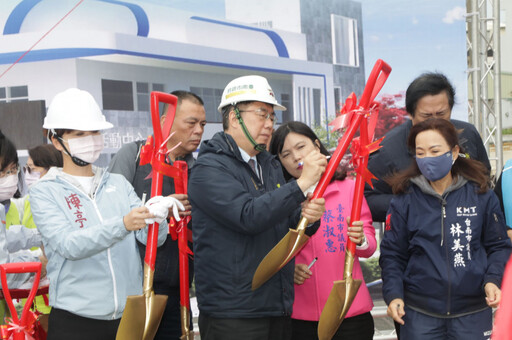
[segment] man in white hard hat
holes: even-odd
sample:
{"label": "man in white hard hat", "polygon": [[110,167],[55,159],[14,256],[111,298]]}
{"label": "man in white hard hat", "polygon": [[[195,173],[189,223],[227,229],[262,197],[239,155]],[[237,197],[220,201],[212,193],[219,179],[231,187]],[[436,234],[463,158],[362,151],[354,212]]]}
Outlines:
{"label": "man in white hard hat", "polygon": [[49,319],[48,338],[53,340],[76,339],[115,339],[119,322],[125,306],[127,295],[142,295],[142,269],[135,239],[146,243],[147,235],[146,223],[160,222],[158,244],[164,243],[167,233],[167,226],[164,222],[168,211],[168,202],[180,206],[178,201],[167,198],[160,198],[167,201],[144,207],[131,186],[124,177],[93,166],[103,147],[101,131],[113,127],[106,120],[93,97],[88,92],[73,88],[57,94],[54,98],[45,117],[43,128],[49,130],[50,140],[63,155],[63,168],[52,167],[46,175],[31,188],[29,197],[34,221],[40,231],[48,260],[47,275],[50,280],[50,304],[52,308]]}
{"label": "man in white hard hat", "polygon": [[260,76],[244,76],[231,81],[225,88],[219,109],[223,117],[223,131],[214,135],[212,139],[202,143],[197,161],[191,173],[188,191],[192,208],[196,290],[200,312],[199,325],[202,340],[221,339],[242,339],[246,340],[287,339],[291,336],[291,316],[293,300],[293,279],[294,265],[293,260],[256,291],[251,290],[252,277],[262,259],[299,220],[301,214],[312,222],[320,219],[325,209],[324,199],[308,200],[304,192],[318,181],[327,163],[326,158],[318,152],[310,154],[305,160],[303,173],[299,179],[286,183],[279,161],[272,157],[265,149],[276,119],[274,110],[286,110],[276,100],[273,92],[266,79]]}
{"label": "man in white hard hat", "polygon": [[[156,294],[168,295],[167,305],[154,340],[179,339],[182,334],[180,317],[179,254],[177,240],[173,240],[169,234],[164,244],[158,248],[156,257],[154,281],[153,286]],[[195,162],[192,152],[196,151],[200,143],[206,122],[204,104],[201,98],[192,92],[181,90],[170,92],[178,98],[175,117],[171,129],[172,136],[167,143],[167,148],[172,151],[166,157],[167,164],[172,164],[177,160],[185,160],[190,170]],[[109,166],[109,172],[122,174],[133,186],[138,196],[142,198],[143,192],[151,193],[151,178],[147,177],[153,172],[151,164],[140,166],[140,148],[147,141],[137,141],[123,146],[114,157]],[[173,177],[163,177],[162,195],[166,196],[170,195],[175,198],[180,200],[186,208],[180,215],[190,215],[190,206],[187,194],[175,194]],[[192,284],[193,274],[193,262],[190,260],[189,281]],[[163,127],[167,115],[167,107],[164,107],[161,123]],[[142,259],[145,255],[145,245],[138,243]]]}

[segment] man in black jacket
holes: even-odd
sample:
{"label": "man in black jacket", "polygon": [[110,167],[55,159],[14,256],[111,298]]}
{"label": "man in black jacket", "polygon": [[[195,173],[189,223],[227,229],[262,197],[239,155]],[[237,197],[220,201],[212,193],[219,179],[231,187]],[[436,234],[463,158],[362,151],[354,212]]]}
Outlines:
{"label": "man in black jacket", "polygon": [[307,200],[304,192],[318,181],[327,164],[325,156],[316,151],[306,157],[301,178],[285,183],[280,162],[264,149],[270,138],[275,119],[274,110],[286,110],[276,100],[266,79],[259,76],[245,76],[233,80],[225,88],[219,109],[222,113],[224,132],[218,132],[212,139],[202,143],[196,164],[192,170],[189,182],[189,196],[192,206],[196,293],[200,312],[199,325],[202,340],[222,339],[229,340],[285,340],[291,337],[291,316],[294,293],[293,288],[294,264],[293,260],[255,291],[251,290],[252,278],[261,260],[298,221],[301,214],[311,222],[319,220],[325,208],[325,199]]}
{"label": "man in black jacket", "polygon": [[368,168],[378,179],[372,181],[375,188],[371,189],[367,184],[365,190],[365,196],[372,213],[373,220],[377,222],[384,222],[393,195],[390,187],[385,181],[385,177],[405,169],[413,162],[414,150],[407,150],[407,139],[412,125],[434,117],[450,120],[458,131],[460,131],[459,138],[461,148],[466,156],[481,162],[490,170],[491,169],[487,154],[481,138],[474,126],[466,122],[451,119],[451,113],[454,103],[455,91],[449,80],[441,73],[424,73],[414,80],[409,86],[406,92],[406,109],[411,119],[387,133],[382,143],[382,148],[369,156]]}
{"label": "man in black jacket", "polygon": [[[170,234],[164,244],[158,248],[157,253],[153,286],[156,294],[168,295],[168,299],[166,308],[155,339],[171,339],[176,340],[181,337],[179,274],[179,254],[177,240],[173,240]],[[170,93],[178,97],[176,113],[171,130],[174,134],[169,140],[167,144],[169,151],[178,144],[180,145],[167,155],[166,163],[171,164],[178,159],[186,161],[189,169],[193,166],[195,161],[192,154],[199,146],[206,122],[204,105],[202,99],[191,92],[179,90]],[[143,193],[151,194],[151,179],[147,176],[151,174],[152,168],[150,164],[139,166],[140,150],[145,141],[139,141],[124,145],[113,158],[109,167],[109,172],[122,174],[133,186],[138,196],[142,197]],[[190,215],[190,205],[187,194],[175,194],[173,178],[168,177],[163,178],[162,196],[173,196],[184,204],[186,211],[179,214],[183,216]],[[139,242],[139,249],[142,260],[144,264],[145,246]],[[189,282],[192,282],[193,272],[192,261],[190,261]],[[162,127],[166,118],[167,108],[164,108],[164,113],[161,117]]]}

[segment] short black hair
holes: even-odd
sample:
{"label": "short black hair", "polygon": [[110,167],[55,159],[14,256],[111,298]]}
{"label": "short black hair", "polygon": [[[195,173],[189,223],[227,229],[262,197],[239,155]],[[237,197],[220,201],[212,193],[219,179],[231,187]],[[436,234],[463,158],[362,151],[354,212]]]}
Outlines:
{"label": "short black hair", "polygon": [[18,165],[19,161],[16,148],[13,142],[10,140],[0,131],[0,171],[2,171],[8,166],[13,163]]}
{"label": "short black hair", "polygon": [[429,73],[424,73],[412,81],[408,88],[407,88],[405,100],[406,104],[406,110],[413,118],[414,116],[418,101],[422,98],[428,95],[437,95],[444,91],[447,94],[450,107],[451,110],[454,107],[455,89],[445,75],[437,72],[427,72]]}
{"label": "short black hair", "polygon": [[[0,171],[4,171],[10,164],[14,164],[19,165],[19,161],[16,148],[13,142],[10,140],[0,131]],[[16,198],[22,197],[21,196],[20,188],[23,189],[23,183],[20,179],[22,174],[18,173],[18,188],[13,197]]]}
{"label": "short black hair", "polygon": [[45,168],[47,170],[52,167],[63,167],[63,162],[62,153],[55,148],[52,144],[42,144],[44,145],[39,145],[28,150],[28,153],[34,164],[36,166]]}
{"label": "short black hair", "polygon": [[[181,104],[183,100],[187,100],[191,101],[191,102],[199,105],[204,106],[204,103],[202,99],[197,95],[189,91],[183,90],[176,90],[170,93],[170,94],[175,96],[178,98],[177,105],[178,108]],[[166,103],[163,108],[162,114],[167,113],[168,108],[168,104]]]}

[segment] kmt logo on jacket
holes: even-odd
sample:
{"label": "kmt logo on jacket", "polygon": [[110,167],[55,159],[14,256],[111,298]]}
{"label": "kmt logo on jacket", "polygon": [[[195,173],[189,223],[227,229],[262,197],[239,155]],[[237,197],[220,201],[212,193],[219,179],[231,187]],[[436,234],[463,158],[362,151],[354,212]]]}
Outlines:
{"label": "kmt logo on jacket", "polygon": [[391,230],[391,214],[390,214],[386,216],[385,229],[386,231]]}
{"label": "kmt logo on jacket", "polygon": [[477,216],[476,207],[477,206],[473,206],[471,207],[457,207],[456,210],[457,216]]}

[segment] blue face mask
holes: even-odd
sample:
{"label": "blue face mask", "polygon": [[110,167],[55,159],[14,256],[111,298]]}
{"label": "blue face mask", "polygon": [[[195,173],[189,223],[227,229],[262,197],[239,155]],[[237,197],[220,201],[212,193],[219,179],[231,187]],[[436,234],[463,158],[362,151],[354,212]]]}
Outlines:
{"label": "blue face mask", "polygon": [[416,157],[416,160],[418,167],[425,178],[430,181],[433,182],[443,178],[449,173],[454,162],[452,156],[452,151],[448,151],[448,152],[442,155],[435,157],[426,157],[420,158]]}

